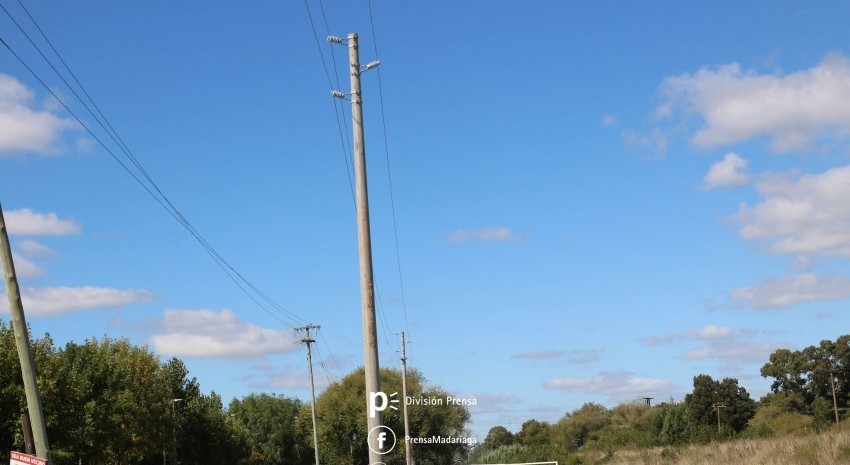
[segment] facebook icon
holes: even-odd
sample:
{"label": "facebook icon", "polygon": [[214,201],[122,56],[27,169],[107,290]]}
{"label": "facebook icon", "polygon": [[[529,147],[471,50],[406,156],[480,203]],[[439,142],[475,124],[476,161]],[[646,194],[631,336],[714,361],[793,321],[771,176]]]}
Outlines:
{"label": "facebook icon", "polygon": [[396,443],[396,437],[394,432],[389,428],[385,426],[377,426],[370,431],[367,440],[369,448],[374,452],[381,455],[386,454],[392,451]]}

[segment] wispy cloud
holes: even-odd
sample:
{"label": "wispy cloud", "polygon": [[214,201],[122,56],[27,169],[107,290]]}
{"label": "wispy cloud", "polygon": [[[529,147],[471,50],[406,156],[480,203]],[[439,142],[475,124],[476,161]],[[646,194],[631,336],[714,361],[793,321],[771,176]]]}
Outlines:
{"label": "wispy cloud", "polygon": [[724,361],[729,365],[733,366],[739,363],[766,362],[769,358],[771,353],[782,347],[782,345],[773,343],[754,343],[746,341],[737,341],[730,344],[711,344],[695,348],[687,351],[683,357],[688,360],[719,359]]}
{"label": "wispy cloud", "polygon": [[[252,389],[262,390],[297,389],[305,389],[310,388],[310,376],[308,371],[301,367],[290,364],[285,364],[281,367],[275,366],[269,362],[265,362],[252,367],[262,373],[262,380],[257,381],[253,378],[248,380],[248,386]],[[327,376],[323,376],[317,372],[314,376],[314,382],[317,389],[323,389],[330,385],[331,381]]]}
{"label": "wispy cloud", "polygon": [[191,310],[169,310],[165,311],[162,331],[150,338],[151,345],[157,353],[170,356],[247,358],[264,356],[270,354],[291,352],[298,348],[292,331],[263,328],[240,320],[232,310],[224,309],[219,312],[207,309]]}
{"label": "wispy cloud", "polygon": [[651,336],[644,339],[644,343],[648,346],[654,346],[672,343],[685,340],[717,340],[730,339],[734,334],[733,328],[726,326],[718,326],[710,324],[703,327],[688,330],[680,332],[668,332],[660,336]]}
{"label": "wispy cloud", "polygon": [[56,253],[52,248],[34,240],[28,239],[16,241],[15,246],[22,252],[30,256],[43,257],[48,257],[53,255]]}
{"label": "wispy cloud", "polygon": [[73,120],[59,117],[53,112],[56,110],[48,107],[37,109],[32,105],[35,95],[25,85],[13,77],[0,73],[0,157],[12,154],[29,153],[45,155],[55,155],[61,153],[61,136],[64,131],[78,126]]}
{"label": "wispy cloud", "polygon": [[10,235],[27,236],[59,236],[64,235],[79,234],[81,230],[80,225],[73,218],[67,219],[61,219],[56,213],[39,213],[27,208],[15,210],[4,212],[4,216],[7,226]]}
{"label": "wispy cloud", "polygon": [[660,160],[664,158],[670,145],[670,139],[668,135],[659,128],[654,128],[648,132],[644,133],[628,130],[623,132],[622,136],[627,146],[639,150],[645,150],[649,152],[648,156],[654,160]]}
{"label": "wispy cloud", "polygon": [[850,297],[850,278],[842,275],[820,275],[812,273],[805,273],[799,275],[767,279],[758,285],[736,289],[729,294],[732,301],[741,303],[752,309],[772,309],[783,308],[807,302],[844,300]]}
{"label": "wispy cloud", "polygon": [[695,145],[709,148],[746,141],[760,137],[769,137],[773,151],[786,152],[811,146],[816,140],[823,137],[846,138],[850,133],[850,108],[844,103],[850,99],[850,60],[842,55],[834,54],[826,57],[814,67],[789,74],[761,74],[753,70],[746,71],[738,64],[729,64],[665,79],[661,86],[662,101],[656,114],[672,117],[695,115],[703,121],[704,126],[693,134],[692,141]]}
{"label": "wispy cloud", "polygon": [[747,171],[749,162],[737,154],[731,152],[726,154],[723,160],[712,165],[702,182],[702,188],[708,190],[720,187],[728,187],[744,185],[748,184],[751,179]]}
{"label": "wispy cloud", "polygon": [[13,250],[13,260],[17,278],[22,279],[40,277],[46,275],[46,271],[40,267],[33,261]]}
{"label": "wispy cloud", "polygon": [[524,239],[513,232],[510,228],[504,227],[489,227],[487,228],[472,230],[456,230],[447,236],[446,240],[455,244],[463,244],[476,241],[489,242],[516,242]]}
{"label": "wispy cloud", "polygon": [[576,364],[584,364],[598,361],[603,351],[600,349],[577,349],[568,351],[545,350],[541,351],[530,351],[514,354],[511,358],[522,360],[542,360],[561,359]]}
{"label": "wispy cloud", "polygon": [[[121,290],[109,288],[87,286],[85,287],[59,287],[25,288],[21,290],[21,301],[28,316],[43,317],[51,317],[68,313],[103,308],[117,308],[135,303],[153,300],[154,294],[148,290],[140,289]],[[8,312],[8,305],[5,298],[1,300],[0,307],[4,312]]]}
{"label": "wispy cloud", "polygon": [[[713,359],[721,361],[726,369],[736,369],[741,364],[766,361],[774,350],[787,345],[768,341],[756,341],[760,334],[758,330],[748,329],[736,330],[728,326],[707,325],[702,327],[679,332],[668,332],[660,336],[652,336],[644,339],[644,343],[649,347],[681,343],[692,345],[679,357],[686,360],[704,360]],[[699,345],[693,346],[694,341]]]}
{"label": "wispy cloud", "polygon": [[595,376],[589,377],[566,377],[550,379],[544,383],[544,388],[591,394],[602,394],[616,401],[626,401],[647,396],[656,397],[669,395],[678,389],[674,383],[661,379],[635,376],[633,372],[623,371],[601,372]]}
{"label": "wispy cloud", "polygon": [[526,360],[535,360],[552,359],[561,358],[565,356],[567,352],[561,351],[547,350],[549,351],[532,351],[524,352],[517,354],[513,355],[512,358]]}

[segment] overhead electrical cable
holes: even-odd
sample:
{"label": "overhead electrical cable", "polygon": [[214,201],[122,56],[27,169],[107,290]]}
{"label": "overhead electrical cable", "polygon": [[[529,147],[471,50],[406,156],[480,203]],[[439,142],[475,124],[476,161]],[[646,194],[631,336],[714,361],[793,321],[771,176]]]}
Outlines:
{"label": "overhead electrical cable", "polygon": [[[343,123],[344,113],[344,109],[341,102],[337,102],[338,99],[332,99],[335,111],[343,153],[345,168],[349,184],[352,202],[356,202],[354,191],[354,184],[352,179],[353,167],[352,152],[348,134],[346,127]],[[334,87],[320,42],[318,34],[308,0],[304,0],[304,4],[322,66],[329,86],[332,90]],[[337,86],[339,86],[339,80],[337,76]],[[322,12],[324,15],[324,9],[322,6]],[[328,25],[326,19],[324,24]]]}
{"label": "overhead electrical cable", "polygon": [[[118,147],[146,181],[146,183],[108,147],[101,137],[97,136],[94,132],[46,83],[4,39],[0,39],[7,49],[30,73],[95,140],[154,200],[187,230],[225,273],[252,301],[284,325],[292,327],[305,321],[276,302],[245,277],[229,263],[185,217],[168,198],[119,136],[117,132],[94,101],[33,17],[24,6],[25,12],[91,103],[97,112],[93,110],[74,88],[1,2],[0,7],[78,100]],[[263,300],[289,321],[282,320],[259,301]]]}
{"label": "overhead electrical cable", "polygon": [[[319,37],[311,9],[308,0],[304,1],[307,15],[325,75],[329,86],[333,89],[333,83],[324,54],[321,47]],[[388,336],[389,332],[386,317],[380,304],[380,297],[377,284],[373,283],[378,304],[376,310],[380,318],[383,325],[384,341],[387,345],[388,350],[393,351],[392,345]],[[353,160],[350,165],[351,171],[349,171],[349,163],[351,156],[350,142],[348,146],[349,151],[345,151],[346,161],[346,168],[349,178],[354,210],[356,215],[356,199],[351,178],[351,173],[353,170]],[[327,30],[329,36],[331,35],[329,25],[323,4],[320,0],[318,0],[323,21]],[[340,85],[339,72],[333,50],[331,47],[331,55],[334,66],[334,72],[338,89]],[[343,125],[339,118],[339,112],[337,112],[337,122],[341,129]],[[345,130],[346,140],[348,142],[348,132]]]}
{"label": "overhead electrical cable", "polygon": [[[381,71],[380,66],[377,69],[377,76],[379,95],[380,110],[381,116],[387,173],[393,224],[393,229],[395,244],[397,270],[399,277],[400,292],[406,332],[410,335],[404,283],[401,262],[396,211],[394,196],[388,139],[382,84]],[[373,46],[376,60],[380,57],[377,44],[377,37],[375,29],[375,24],[371,0],[368,0],[368,4]]]}

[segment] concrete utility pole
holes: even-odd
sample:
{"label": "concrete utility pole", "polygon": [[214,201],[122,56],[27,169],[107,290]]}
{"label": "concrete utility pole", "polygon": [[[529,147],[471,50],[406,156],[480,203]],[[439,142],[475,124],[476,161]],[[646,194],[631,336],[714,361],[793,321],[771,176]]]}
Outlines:
{"label": "concrete utility pole", "polygon": [[306,331],[306,337],[300,341],[307,345],[307,355],[308,365],[311,387],[311,396],[312,400],[311,405],[312,420],[313,426],[313,433],[315,457],[315,465],[319,465],[319,457],[318,440],[316,416],[316,408],[314,380],[312,367],[311,348],[311,344],[315,342],[310,336],[310,330],[315,329],[319,330],[320,326],[308,324],[304,326],[295,328],[295,331]]}
{"label": "concrete utility pole", "polygon": [[29,415],[32,426],[36,452],[37,457],[51,461],[50,450],[39,390],[37,383],[34,364],[20,291],[16,276],[6,224],[2,211],[2,205],[0,205],[0,255],[2,259],[7,293],[17,349],[20,361]]}
{"label": "concrete utility pole", "polygon": [[[359,255],[363,328],[364,334],[364,362],[366,397],[366,411],[370,412],[370,403],[373,393],[381,392],[379,369],[378,348],[375,311],[375,303],[367,181],[361,87],[360,79],[361,69],[359,56],[358,35],[352,32],[348,37],[348,43],[350,63],[351,102],[353,126],[354,156]],[[383,426],[382,412],[371,409],[375,415],[367,415],[367,434]],[[383,463],[383,456],[369,447],[369,464]]]}
{"label": "concrete utility pole", "polygon": [[401,351],[402,373],[402,382],[403,408],[405,435],[406,465],[412,465],[412,445],[410,441],[409,430],[408,411],[407,396],[408,398],[407,390],[406,349],[405,332],[401,332]]}

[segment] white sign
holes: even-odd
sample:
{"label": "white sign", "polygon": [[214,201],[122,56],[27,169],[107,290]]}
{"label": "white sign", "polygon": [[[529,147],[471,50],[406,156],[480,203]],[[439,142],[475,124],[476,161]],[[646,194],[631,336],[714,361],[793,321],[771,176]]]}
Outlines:
{"label": "white sign", "polygon": [[47,465],[48,461],[37,457],[12,451],[10,454],[10,465]]}

